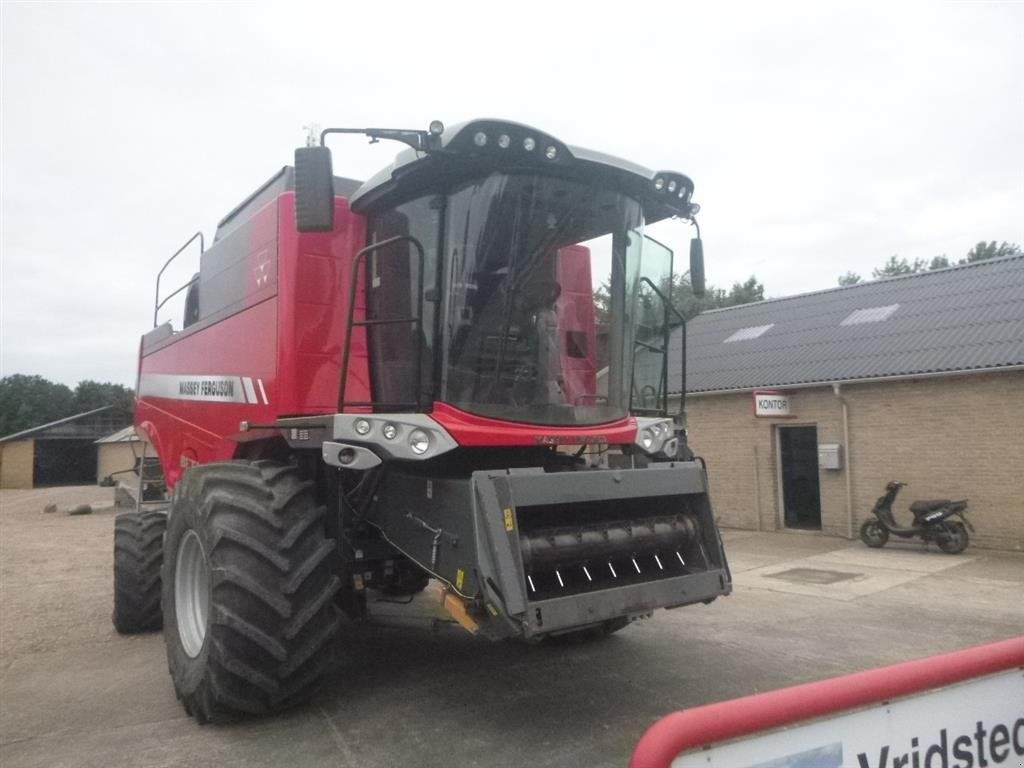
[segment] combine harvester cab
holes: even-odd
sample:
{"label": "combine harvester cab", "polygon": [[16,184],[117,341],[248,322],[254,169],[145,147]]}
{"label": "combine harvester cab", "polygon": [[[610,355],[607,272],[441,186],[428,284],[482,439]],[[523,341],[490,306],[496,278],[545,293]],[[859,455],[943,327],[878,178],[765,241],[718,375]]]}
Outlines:
{"label": "combine harvester cab", "polygon": [[[187,292],[182,330],[159,322],[160,280],[153,328],[141,341],[136,425],[161,462],[173,497],[167,521],[141,511],[119,521],[115,550],[115,612],[120,632],[163,626],[174,687],[187,710],[202,722],[281,708],[306,697],[327,663],[340,616],[365,617],[377,596],[411,598],[434,580],[444,612],[467,629],[494,638],[608,634],[655,610],[711,601],[731,591],[730,575],[711,508],[706,469],[687,447],[681,399],[669,408],[669,337],[685,342],[685,323],[672,306],[673,253],[643,233],[645,225],[673,216],[694,222],[693,183],[679,172],[651,172],[508,121],[478,120],[445,130],[329,129],[221,222],[213,245],[202,253],[199,273],[178,291]],[[354,132],[409,144],[394,164],[363,184],[334,176],[324,137]],[[702,291],[703,257],[699,237],[691,242],[691,280]],[[680,354],[681,391],[685,391],[685,354]]]}

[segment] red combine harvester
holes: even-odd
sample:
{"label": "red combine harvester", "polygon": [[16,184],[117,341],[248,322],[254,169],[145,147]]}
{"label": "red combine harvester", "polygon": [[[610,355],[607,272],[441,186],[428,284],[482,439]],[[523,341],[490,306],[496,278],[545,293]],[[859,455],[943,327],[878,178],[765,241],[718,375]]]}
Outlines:
{"label": "red combine harvester", "polygon": [[[187,711],[201,722],[284,707],[307,696],[326,664],[341,617],[365,618],[373,597],[412,597],[436,578],[440,603],[461,626],[492,638],[609,634],[658,608],[709,602],[731,591],[731,578],[710,506],[706,470],[687,448],[681,411],[670,416],[667,398],[669,333],[682,322],[671,307],[672,252],[643,233],[644,225],[673,216],[693,221],[692,181],[678,172],[652,172],[616,158],[570,146],[522,124],[480,119],[445,130],[329,129],[224,219],[186,290],[183,328],[159,324],[141,338],[135,427],[159,458],[171,495],[169,512],[142,508],[118,517],[115,534],[115,625],[121,633],[163,628],[173,683]],[[392,165],[364,183],[333,176],[326,134],[355,133],[409,144]],[[704,279],[700,236],[691,243],[691,277],[698,288]]]}

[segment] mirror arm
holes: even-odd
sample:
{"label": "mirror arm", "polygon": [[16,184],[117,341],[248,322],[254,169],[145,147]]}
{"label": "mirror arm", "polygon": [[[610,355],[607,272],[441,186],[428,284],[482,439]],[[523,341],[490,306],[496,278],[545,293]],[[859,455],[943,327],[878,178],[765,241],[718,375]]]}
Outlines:
{"label": "mirror arm", "polygon": [[427,131],[417,130],[372,128],[328,128],[321,131],[320,136],[320,145],[324,147],[327,134],[347,134],[366,135],[371,139],[371,143],[375,143],[383,139],[395,140],[406,144],[415,150],[425,152],[440,149],[440,136]]}

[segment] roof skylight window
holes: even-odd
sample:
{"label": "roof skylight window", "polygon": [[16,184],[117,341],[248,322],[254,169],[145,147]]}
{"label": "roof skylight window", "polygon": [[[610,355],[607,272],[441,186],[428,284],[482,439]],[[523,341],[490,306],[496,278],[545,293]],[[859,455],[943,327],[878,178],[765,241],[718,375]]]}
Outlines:
{"label": "roof skylight window", "polygon": [[866,308],[856,310],[846,317],[839,325],[844,326],[884,321],[890,317],[900,307],[899,303],[890,305]]}
{"label": "roof skylight window", "polygon": [[722,342],[727,343],[739,341],[753,340],[761,336],[774,326],[774,324],[767,324],[769,325],[747,327],[739,329]]}

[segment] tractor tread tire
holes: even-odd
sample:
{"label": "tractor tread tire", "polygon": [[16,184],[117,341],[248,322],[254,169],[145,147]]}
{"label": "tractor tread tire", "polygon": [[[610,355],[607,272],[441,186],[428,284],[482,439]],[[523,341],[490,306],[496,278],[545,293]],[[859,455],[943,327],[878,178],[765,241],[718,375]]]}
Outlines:
{"label": "tractor tread tire", "polygon": [[[317,502],[313,484],[303,480],[294,467],[267,461],[208,464],[190,469],[175,490],[164,573],[164,622],[170,672],[178,695],[187,713],[201,723],[230,721],[244,715],[259,715],[286,708],[308,699],[330,661],[341,616],[334,599],[341,585],[333,570],[336,542],[324,535],[324,507]],[[179,637],[175,613],[175,569],[178,543],[189,528],[198,533],[209,567],[209,606],[202,650],[193,658],[186,653]]]}
{"label": "tractor tread tire", "polygon": [[159,630],[162,625],[161,596],[161,575],[163,552],[163,540],[167,522],[166,514],[162,511],[147,511],[122,513],[114,519],[114,604],[112,618],[115,629],[122,634],[132,634]]}

